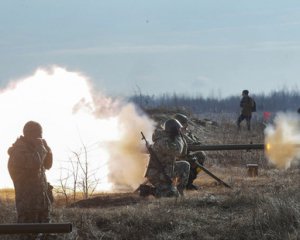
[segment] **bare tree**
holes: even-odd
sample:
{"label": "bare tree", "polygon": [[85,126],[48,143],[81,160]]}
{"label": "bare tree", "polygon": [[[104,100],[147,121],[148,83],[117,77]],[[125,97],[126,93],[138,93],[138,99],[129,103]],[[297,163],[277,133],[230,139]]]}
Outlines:
{"label": "bare tree", "polygon": [[73,194],[73,201],[77,200],[76,199],[77,188],[78,180],[79,170],[79,166],[80,158],[78,153],[74,151],[71,152],[75,155],[76,159],[76,162],[72,161],[72,158],[70,161],[72,168],[72,170],[71,175],[72,173],[73,186],[72,190]]}
{"label": "bare tree", "polygon": [[69,166],[67,167],[61,168],[61,172],[59,181],[59,185],[55,193],[62,195],[65,199],[65,203],[68,204],[70,203],[70,197],[72,197],[72,201],[76,201],[78,192],[82,192],[84,200],[92,195],[95,191],[98,185],[100,180],[97,176],[99,168],[92,168],[88,158],[88,150],[86,145],[82,144],[82,147],[78,150],[71,150],[72,154],[68,161],[64,162]]}
{"label": "bare tree", "polygon": [[71,159],[70,161],[72,168],[71,174],[73,183],[72,182],[73,201],[74,199],[75,201],[78,190],[82,192],[83,194],[83,198],[86,199],[95,192],[96,188],[99,183],[99,179],[97,175],[99,169],[97,168],[92,168],[88,158],[88,150],[85,144],[82,143],[82,148],[78,151],[72,151],[72,155],[73,154],[75,159]]}
{"label": "bare tree", "polygon": [[[69,171],[62,171],[63,169],[60,170],[59,186],[60,187],[56,188],[56,193],[57,195],[61,195],[63,196],[65,200],[65,201],[66,206],[69,202],[69,196],[68,185],[68,181],[70,177],[69,175]],[[63,177],[62,172],[66,172],[67,174],[67,175]]]}

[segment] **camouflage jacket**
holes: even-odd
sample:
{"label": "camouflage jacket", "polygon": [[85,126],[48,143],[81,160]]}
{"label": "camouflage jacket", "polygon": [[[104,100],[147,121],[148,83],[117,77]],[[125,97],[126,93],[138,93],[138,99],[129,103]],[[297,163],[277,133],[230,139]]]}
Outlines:
{"label": "camouflage jacket", "polygon": [[242,114],[245,116],[251,116],[252,114],[252,110],[254,103],[252,98],[248,96],[244,96],[244,98],[243,96],[240,102],[241,111],[241,115]]}
{"label": "camouflage jacket", "polygon": [[165,132],[163,128],[159,127],[157,127],[154,131],[152,135],[152,141],[155,142],[162,137],[165,136]]}
{"label": "camouflage jacket", "polygon": [[[181,137],[179,136],[175,138],[175,140],[170,139],[167,135],[163,132],[161,136],[155,141],[151,147],[153,150],[157,158],[160,162],[166,174],[171,178],[173,177],[174,173],[174,165],[177,158],[181,155],[184,148],[184,143]],[[153,156],[150,156],[150,159],[146,175],[147,176],[158,173],[161,174],[162,172],[159,168],[158,164],[153,160]]]}
{"label": "camouflage jacket", "polygon": [[49,200],[47,196],[47,189],[48,185],[45,173],[45,169],[50,169],[52,165],[52,156],[51,151],[47,145],[48,151],[43,145],[36,147],[25,141],[25,138],[22,136],[16,140],[16,141],[8,150],[9,157],[8,164],[8,168],[9,172],[14,184],[16,197],[16,205],[18,210],[26,209],[27,211],[42,210],[49,208]]}
{"label": "camouflage jacket", "polygon": [[188,161],[191,165],[191,169],[197,166],[190,163],[193,163],[195,160],[195,156],[199,163],[203,164],[205,160],[206,156],[206,154],[202,151],[197,151],[191,152],[187,151],[188,149],[188,145],[198,144],[202,144],[200,143],[200,139],[196,136],[189,130],[187,129],[186,131],[182,131],[182,133],[181,135],[185,142],[186,142],[185,149],[182,153],[186,153],[181,155],[178,160],[184,160]]}

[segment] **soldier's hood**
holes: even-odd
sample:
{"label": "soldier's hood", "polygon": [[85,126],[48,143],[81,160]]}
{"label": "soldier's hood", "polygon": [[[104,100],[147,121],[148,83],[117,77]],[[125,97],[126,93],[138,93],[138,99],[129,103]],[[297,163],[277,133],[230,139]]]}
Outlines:
{"label": "soldier's hood", "polygon": [[8,154],[11,155],[15,150],[22,151],[28,149],[28,143],[26,143],[25,138],[22,136],[20,136],[12,145],[8,150]]}

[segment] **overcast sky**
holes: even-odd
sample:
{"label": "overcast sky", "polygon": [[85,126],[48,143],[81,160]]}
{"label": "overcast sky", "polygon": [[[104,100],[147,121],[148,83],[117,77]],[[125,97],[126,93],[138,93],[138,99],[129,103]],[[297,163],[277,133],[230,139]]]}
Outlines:
{"label": "overcast sky", "polygon": [[146,94],[176,93],[190,95],[214,96],[225,97],[231,95],[239,95],[244,88],[249,89],[251,93],[266,93],[286,87],[290,89],[300,88],[300,0],[293,0],[174,0],[13,0],[0,0],[0,83],[3,88],[9,81],[33,74],[37,68],[55,65],[64,67],[71,71],[78,71],[89,77],[99,89],[110,95],[130,95],[139,89]]}

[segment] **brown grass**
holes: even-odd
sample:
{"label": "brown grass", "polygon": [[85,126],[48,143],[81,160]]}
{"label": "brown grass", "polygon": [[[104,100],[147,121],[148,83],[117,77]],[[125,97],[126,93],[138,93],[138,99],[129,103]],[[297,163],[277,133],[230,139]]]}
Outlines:
{"label": "brown grass", "polygon": [[15,194],[14,189],[6,188],[4,189],[0,189],[0,196],[3,201],[3,199],[8,200],[14,200]]}
{"label": "brown grass", "polygon": [[[232,186],[232,190],[225,188],[203,173],[201,173],[195,182],[202,188],[198,191],[186,192],[185,198],[169,199],[141,198],[137,195],[132,193],[102,194],[86,202],[82,205],[78,203],[75,207],[63,207],[57,203],[52,212],[52,218],[54,222],[73,222],[74,229],[72,233],[59,235],[58,239],[163,239],[215,239],[225,240],[260,239],[264,240],[283,239],[300,239],[300,193],[299,189],[300,175],[300,169],[296,168],[285,171],[280,171],[268,165],[261,152],[253,151],[246,153],[242,151],[235,151],[231,153],[216,152],[208,155],[207,167],[214,173]],[[226,143],[247,143],[246,135],[257,143],[263,140],[261,130],[257,129],[250,136],[248,132],[243,132],[238,135],[234,132],[234,125],[228,125],[225,129],[221,128],[215,134],[216,140],[210,138],[210,142],[219,141]],[[13,202],[1,197],[0,212],[0,219],[2,223],[15,222],[15,212]],[[259,177],[251,178],[247,177],[247,170],[244,164],[255,161],[259,164]],[[10,235],[0,239],[13,239]]]}

